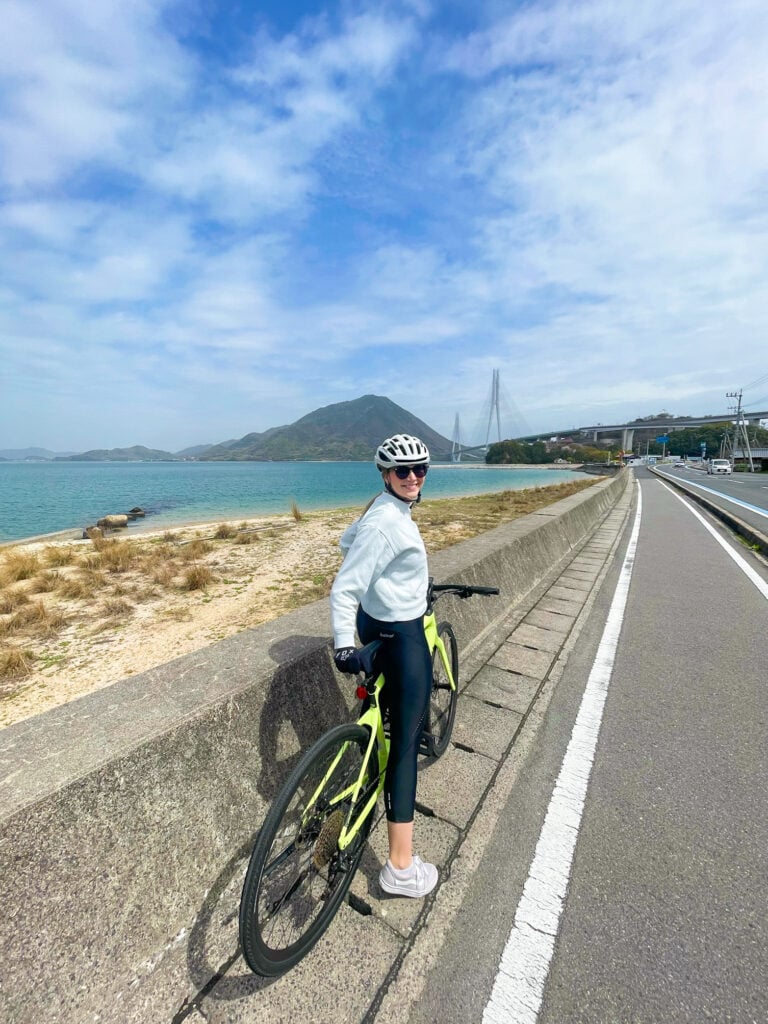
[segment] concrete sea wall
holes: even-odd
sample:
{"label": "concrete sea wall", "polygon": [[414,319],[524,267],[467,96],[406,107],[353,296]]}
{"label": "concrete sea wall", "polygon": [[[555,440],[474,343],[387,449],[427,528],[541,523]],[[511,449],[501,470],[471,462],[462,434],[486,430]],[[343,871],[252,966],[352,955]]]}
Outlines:
{"label": "concrete sea wall", "polygon": [[[357,706],[350,681],[335,672],[331,658],[329,602],[319,601],[282,618],[0,731],[0,1019],[10,1024],[171,1021],[235,951],[216,948],[210,897],[233,883],[234,865],[240,862],[280,784],[305,748],[328,727],[353,716]],[[429,564],[436,579],[500,586],[501,599],[442,600],[439,613],[453,622],[462,649],[558,573],[613,507],[632,476],[625,472],[540,511],[434,555]]]}

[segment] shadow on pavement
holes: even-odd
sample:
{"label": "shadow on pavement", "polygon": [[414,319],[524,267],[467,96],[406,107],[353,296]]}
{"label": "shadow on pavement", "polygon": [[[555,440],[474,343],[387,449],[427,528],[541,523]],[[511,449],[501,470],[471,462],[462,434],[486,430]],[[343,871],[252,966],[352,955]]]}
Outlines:
{"label": "shadow on pavement", "polygon": [[[327,637],[295,636],[274,644],[269,652],[277,667],[269,683],[261,714],[259,733],[259,777],[256,784],[259,793],[269,805],[302,755],[314,741],[330,728],[353,717],[343,696],[331,661]],[[183,1004],[171,1024],[179,1024],[193,1013],[206,998],[223,1001],[239,999],[270,987],[277,979],[259,978],[250,972],[241,957],[238,932],[239,903],[246,869],[256,833],[260,825],[258,821],[254,823],[254,833],[236,852],[210,887],[193,925],[187,946],[187,964],[190,979],[198,991],[193,998]]]}

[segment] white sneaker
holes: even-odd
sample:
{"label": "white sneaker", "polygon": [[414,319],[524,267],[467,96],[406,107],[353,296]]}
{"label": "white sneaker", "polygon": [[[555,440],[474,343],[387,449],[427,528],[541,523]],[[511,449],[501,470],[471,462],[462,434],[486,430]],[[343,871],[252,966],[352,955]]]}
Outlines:
{"label": "white sneaker", "polygon": [[438,880],[438,869],[433,865],[422,861],[418,856],[414,856],[410,867],[406,869],[396,869],[388,859],[379,874],[379,885],[388,894],[418,898],[424,897],[433,890]]}

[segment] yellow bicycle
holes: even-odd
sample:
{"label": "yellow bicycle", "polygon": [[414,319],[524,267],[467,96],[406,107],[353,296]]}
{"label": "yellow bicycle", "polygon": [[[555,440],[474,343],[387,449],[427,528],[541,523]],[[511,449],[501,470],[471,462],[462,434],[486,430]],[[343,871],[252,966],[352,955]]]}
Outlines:
{"label": "yellow bicycle", "polygon": [[[385,679],[377,667],[377,654],[383,643],[377,640],[358,651],[365,668],[365,678],[358,688],[358,697],[365,702],[359,720],[332,728],[306,751],[275,799],[256,838],[243,887],[239,917],[240,941],[246,962],[257,975],[274,978],[294,967],[311,949],[327,929],[346,894],[359,863],[383,786],[390,746],[380,698]],[[448,747],[455,717],[458,692],[458,645],[450,622],[437,623],[433,608],[438,597],[449,592],[461,598],[499,593],[498,588],[451,584],[435,584],[430,580],[424,626],[433,664],[433,678],[427,724],[420,740],[421,751],[435,759]]]}

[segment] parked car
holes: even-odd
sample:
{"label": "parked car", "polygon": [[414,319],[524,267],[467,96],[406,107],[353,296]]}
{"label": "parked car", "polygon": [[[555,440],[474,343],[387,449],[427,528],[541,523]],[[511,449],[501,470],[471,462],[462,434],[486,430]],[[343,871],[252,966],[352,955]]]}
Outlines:
{"label": "parked car", "polygon": [[725,459],[711,459],[707,465],[707,474],[731,474],[732,468],[729,460]]}

